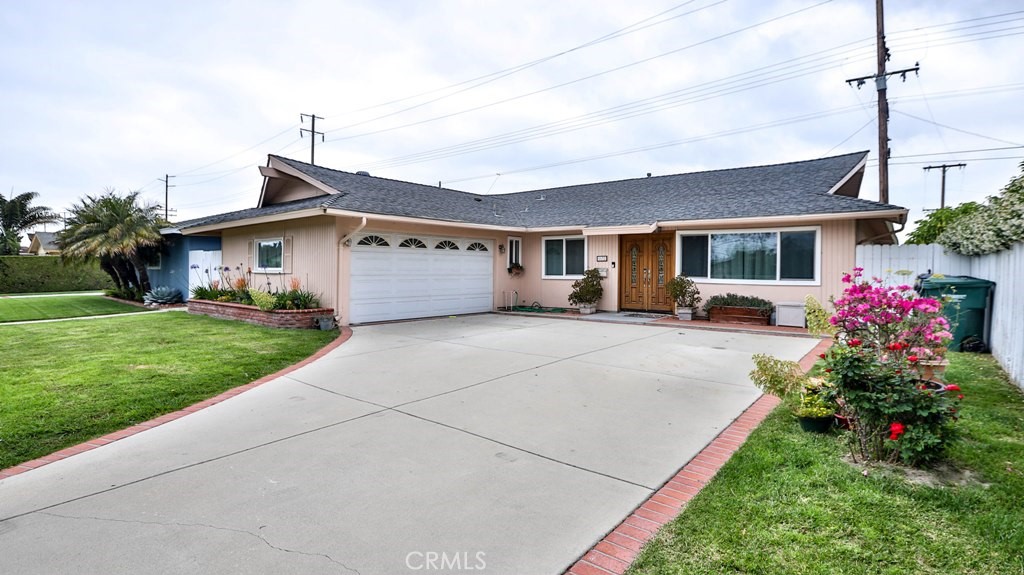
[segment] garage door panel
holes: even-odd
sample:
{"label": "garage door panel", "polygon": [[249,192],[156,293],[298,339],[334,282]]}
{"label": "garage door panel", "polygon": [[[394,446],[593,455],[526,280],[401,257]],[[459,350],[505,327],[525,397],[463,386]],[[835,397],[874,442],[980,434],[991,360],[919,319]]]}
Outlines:
{"label": "garage door panel", "polygon": [[[357,245],[352,248],[350,278],[350,321],[355,323],[484,312],[493,309],[493,241],[458,238],[419,238],[428,248],[398,247],[400,237],[374,234],[389,239],[391,245]],[[464,249],[474,242],[482,242],[489,251],[472,251]],[[460,249],[434,249],[439,244],[447,246],[458,245]]]}

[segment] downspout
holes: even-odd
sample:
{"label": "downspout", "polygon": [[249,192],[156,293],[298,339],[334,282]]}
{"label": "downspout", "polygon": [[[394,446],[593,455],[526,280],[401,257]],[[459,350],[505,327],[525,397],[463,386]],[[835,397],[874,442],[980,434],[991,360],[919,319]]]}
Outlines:
{"label": "downspout", "polygon": [[[857,245],[863,245],[871,242],[877,239],[888,236],[892,236],[894,237],[905,229],[906,223],[906,219],[900,223],[899,229],[895,229],[889,232],[887,232],[870,237],[857,242]],[[898,244],[898,238],[897,241]]]}
{"label": "downspout", "polygon": [[338,276],[337,280],[338,282],[336,294],[336,305],[339,309],[336,312],[336,318],[340,324],[341,314],[340,310],[341,306],[341,299],[340,295],[341,289],[342,263],[341,265],[343,245],[350,240],[357,234],[364,229],[367,224],[367,217],[362,217],[358,226],[351,232],[340,239],[338,243]]}

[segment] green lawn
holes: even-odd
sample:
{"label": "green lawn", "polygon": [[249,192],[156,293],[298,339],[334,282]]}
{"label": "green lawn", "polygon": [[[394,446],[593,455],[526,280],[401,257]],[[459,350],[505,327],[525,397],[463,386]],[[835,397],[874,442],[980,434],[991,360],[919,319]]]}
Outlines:
{"label": "green lawn", "polygon": [[146,311],[144,308],[108,299],[99,295],[70,295],[65,296],[30,297],[20,298],[0,298],[0,323],[7,322],[65,318],[112,314],[139,312]]}
{"label": "green lawn", "polygon": [[638,557],[629,573],[716,574],[1016,574],[1024,574],[1024,395],[1008,381],[991,356],[954,354],[947,375],[947,383],[957,383],[966,395],[959,424],[964,437],[949,456],[956,467],[973,473],[973,480],[961,485],[946,484],[934,487],[909,482],[898,473],[874,467],[866,477],[839,458],[847,451],[840,435],[822,436],[801,432],[790,411],[782,407],[774,412],[680,516],[664,527]]}
{"label": "green lawn", "polygon": [[50,324],[0,325],[0,405],[0,469],[20,463],[187,406],[286,367],[314,353],[338,335],[336,331],[268,329],[243,323],[178,313],[163,313]]}

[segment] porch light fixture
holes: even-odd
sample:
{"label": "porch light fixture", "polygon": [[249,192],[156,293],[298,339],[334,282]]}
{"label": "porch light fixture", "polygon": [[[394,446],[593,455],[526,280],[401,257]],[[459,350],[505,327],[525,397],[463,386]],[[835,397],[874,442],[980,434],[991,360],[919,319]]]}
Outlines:
{"label": "porch light fixture", "polygon": [[505,248],[504,244],[499,244],[498,246],[498,250],[500,254],[504,254],[505,252]]}

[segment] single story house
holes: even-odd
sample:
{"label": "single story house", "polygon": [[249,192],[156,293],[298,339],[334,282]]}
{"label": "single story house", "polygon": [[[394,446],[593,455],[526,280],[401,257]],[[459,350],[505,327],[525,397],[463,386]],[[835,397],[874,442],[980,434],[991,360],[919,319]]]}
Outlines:
{"label": "single story house", "polygon": [[27,252],[32,255],[42,256],[49,255],[60,255],[61,250],[56,241],[56,232],[37,232],[28,234],[30,245]]}
{"label": "single story house", "polygon": [[335,308],[341,324],[483,312],[514,305],[566,306],[572,283],[588,268],[598,268],[606,279],[599,309],[671,312],[674,304],[665,292],[665,281],[682,272],[696,281],[703,296],[729,292],[761,296],[773,301],[802,301],[808,293],[823,301],[842,292],[841,275],[855,266],[855,246],[860,243],[895,243],[894,224],[905,223],[907,209],[858,198],[868,152],[860,152],[825,158],[772,165],[612,181],[495,195],[484,195],[330,169],[274,155],[260,169],[264,179],[257,207],[179,223],[173,231],[184,236],[219,236],[224,266],[253,271],[255,283],[283,287],[292,276],[321,296],[324,305]]}

